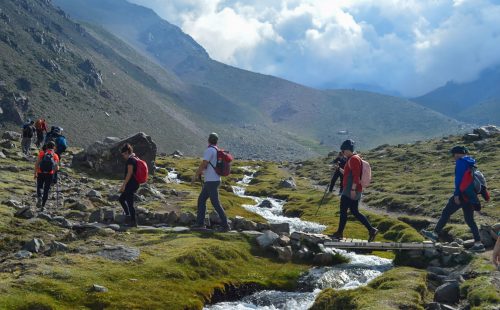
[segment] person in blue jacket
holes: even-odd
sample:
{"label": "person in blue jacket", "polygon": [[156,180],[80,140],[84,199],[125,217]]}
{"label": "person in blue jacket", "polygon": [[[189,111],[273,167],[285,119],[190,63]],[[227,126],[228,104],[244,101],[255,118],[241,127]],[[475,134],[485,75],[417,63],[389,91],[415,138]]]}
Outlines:
{"label": "person in blue jacket", "polygon": [[480,206],[478,198],[474,191],[470,191],[471,186],[464,186],[464,183],[471,181],[472,176],[471,169],[475,166],[476,162],[474,158],[468,156],[468,149],[463,146],[454,146],[450,152],[456,161],[455,168],[455,189],[453,195],[448,201],[433,231],[421,230],[422,234],[426,237],[434,241],[438,240],[438,236],[452,215],[460,209],[462,209],[465,222],[469,227],[473,235],[475,242],[474,246],[470,250],[477,252],[484,252],[485,248],[481,241],[478,227],[474,219],[474,210],[478,205]]}

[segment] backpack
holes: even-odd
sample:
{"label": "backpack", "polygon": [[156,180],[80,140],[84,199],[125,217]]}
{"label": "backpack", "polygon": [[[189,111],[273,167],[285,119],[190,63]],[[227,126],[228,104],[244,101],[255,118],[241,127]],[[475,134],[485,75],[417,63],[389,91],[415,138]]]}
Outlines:
{"label": "backpack", "polygon": [[68,147],[66,139],[64,136],[60,136],[56,138],[54,142],[55,142],[57,150],[58,153],[62,153],[66,151],[67,147]]}
{"label": "backpack", "polygon": [[474,166],[475,167],[471,167],[472,178],[473,180],[474,192],[477,194],[481,194],[485,201],[489,201],[490,199],[490,195],[487,189],[487,184],[486,179],[482,172]]}
{"label": "backpack", "polygon": [[147,163],[143,160],[136,156],[134,157],[137,163],[136,166],[136,171],[134,176],[136,180],[139,184],[144,184],[148,181],[149,171]]}
{"label": "backpack", "polygon": [[43,124],[44,126],[44,122],[40,119],[35,123],[35,127],[38,131],[42,131],[44,127]]}
{"label": "backpack", "polygon": [[[371,182],[372,178],[372,173],[370,164],[366,161],[362,159],[358,154],[354,156],[358,156],[361,161],[361,165],[360,182],[363,188],[363,189],[369,186]],[[348,161],[349,165],[350,168],[350,161]]]}
{"label": "backpack", "polygon": [[213,148],[217,151],[217,161],[215,167],[213,166],[211,162],[209,162],[210,164],[214,169],[216,173],[220,176],[226,176],[230,175],[231,171],[231,165],[234,158],[229,152],[222,149],[220,149],[214,146],[209,146]]}
{"label": "backpack", "polygon": [[23,128],[23,138],[32,138],[33,136],[33,130],[31,126],[29,125],[25,125]]}
{"label": "backpack", "polygon": [[42,159],[39,164],[39,167],[42,173],[50,174],[53,173],[56,167],[56,162],[54,158],[54,152],[52,151],[47,151],[42,158]]}

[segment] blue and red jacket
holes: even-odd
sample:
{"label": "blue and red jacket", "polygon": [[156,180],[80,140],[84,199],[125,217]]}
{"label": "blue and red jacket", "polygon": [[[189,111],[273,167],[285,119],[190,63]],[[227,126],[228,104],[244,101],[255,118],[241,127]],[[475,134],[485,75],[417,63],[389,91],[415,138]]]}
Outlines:
{"label": "blue and red jacket", "polygon": [[455,172],[455,185],[454,196],[460,196],[466,202],[474,204],[479,202],[477,195],[474,188],[474,181],[472,172],[472,168],[475,166],[476,162],[473,158],[468,156],[464,156],[456,161]]}

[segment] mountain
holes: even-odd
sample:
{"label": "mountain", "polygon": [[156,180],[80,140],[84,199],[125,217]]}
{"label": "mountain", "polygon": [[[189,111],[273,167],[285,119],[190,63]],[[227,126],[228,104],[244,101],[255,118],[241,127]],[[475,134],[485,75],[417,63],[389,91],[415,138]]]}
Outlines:
{"label": "mountain", "polygon": [[500,124],[500,66],[496,66],[488,69],[482,72],[478,78],[470,82],[462,83],[449,82],[443,86],[422,96],[412,99],[416,102],[446,115],[449,115],[462,121],[472,123],[485,124],[489,123],[494,124]]}
{"label": "mountain", "polygon": [[[461,131],[463,126],[460,122],[415,104],[407,100],[368,92],[347,90],[325,91],[314,89],[271,76],[251,72],[226,65],[211,59],[206,51],[189,36],[182,32],[178,27],[163,20],[151,10],[122,0],[57,0],[53,1],[76,19],[88,23],[98,24],[135,48],[185,83],[191,86],[192,94],[205,98],[204,102],[185,101],[182,106],[195,114],[202,112],[212,121],[218,123],[223,116],[231,130],[226,131],[230,137],[238,138],[233,131],[241,132],[241,143],[256,142],[275,133],[305,148],[310,152],[324,152],[339,145],[347,136],[357,140],[362,149],[388,142],[399,143]],[[283,144],[266,151],[288,153],[287,145]],[[256,147],[249,153],[262,155],[263,148]]]}

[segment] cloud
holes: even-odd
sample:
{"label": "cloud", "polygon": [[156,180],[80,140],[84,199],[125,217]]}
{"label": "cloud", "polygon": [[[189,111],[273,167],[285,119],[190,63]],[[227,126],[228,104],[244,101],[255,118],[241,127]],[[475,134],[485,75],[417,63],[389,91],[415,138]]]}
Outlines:
{"label": "cloud", "polygon": [[397,91],[406,96],[420,95],[450,81],[463,82],[476,78],[483,69],[500,64],[500,4],[494,0],[454,0],[432,1],[406,0],[301,0],[131,0],[132,2],[153,8],[160,16],[179,26],[207,49],[212,58],[238,67],[281,77],[313,87],[351,87],[355,85],[370,85]]}

